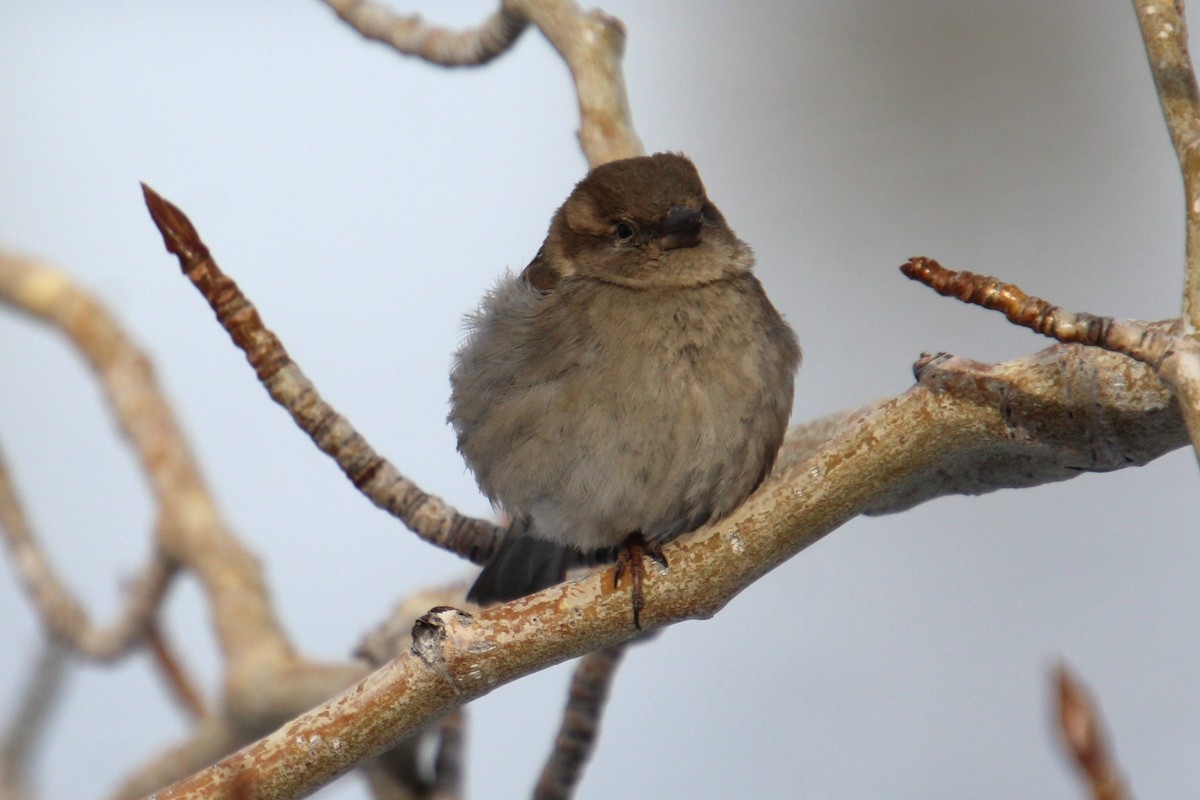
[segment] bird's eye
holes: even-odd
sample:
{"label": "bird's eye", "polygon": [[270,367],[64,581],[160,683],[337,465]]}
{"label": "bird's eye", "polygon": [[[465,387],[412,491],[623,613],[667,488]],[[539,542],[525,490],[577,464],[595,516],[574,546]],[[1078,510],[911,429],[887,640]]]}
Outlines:
{"label": "bird's eye", "polygon": [[618,239],[622,241],[628,241],[634,237],[636,233],[636,228],[629,222],[625,221],[621,221],[616,224],[615,233]]}

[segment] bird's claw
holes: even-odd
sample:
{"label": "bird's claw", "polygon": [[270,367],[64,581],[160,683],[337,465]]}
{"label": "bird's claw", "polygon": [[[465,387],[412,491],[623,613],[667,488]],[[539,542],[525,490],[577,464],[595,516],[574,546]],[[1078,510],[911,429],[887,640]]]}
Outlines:
{"label": "bird's claw", "polygon": [[634,533],[628,538],[618,554],[614,572],[614,589],[619,587],[620,580],[627,567],[630,573],[631,587],[631,603],[635,628],[641,630],[640,615],[644,605],[643,583],[645,574],[644,557],[648,556],[663,567],[669,566],[660,544],[656,542],[647,542],[640,533]]}

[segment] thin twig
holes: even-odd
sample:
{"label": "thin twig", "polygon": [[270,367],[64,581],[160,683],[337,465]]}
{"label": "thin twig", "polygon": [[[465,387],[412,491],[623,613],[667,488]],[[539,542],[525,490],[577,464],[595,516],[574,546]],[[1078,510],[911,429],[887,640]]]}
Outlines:
{"label": "thin twig", "polygon": [[1103,724],[1097,707],[1064,664],[1060,664],[1054,673],[1058,727],[1063,740],[1082,777],[1086,781],[1093,800],[1131,800],[1132,796],[1125,785],[1103,732]]}
{"label": "thin twig", "polygon": [[148,627],[147,638],[153,659],[168,688],[173,699],[193,720],[199,720],[208,714],[204,701],[194,682],[187,673],[167,639],[157,619]]}
{"label": "thin twig", "polygon": [[528,25],[526,20],[506,9],[493,13],[479,27],[458,31],[427,24],[417,15],[399,15],[383,4],[369,0],[323,0],[345,22],[365,38],[388,45],[400,53],[420,58],[437,65],[450,67],[482,65],[510,49]]}
{"label": "thin twig", "polygon": [[326,403],[310,380],[288,354],[279,338],[264,325],[257,311],[235,282],[221,271],[185,213],[143,184],[146,204],[169,252],[178,256],[183,271],[207,301],[236,346],[241,349],[271,398],[289,412],[298,426],[307,433],[320,450],[333,458],[350,481],[378,507],[392,514],[424,540],[481,564],[486,561],[498,545],[503,530],[489,522],[460,514],[438,497],[428,495],[373,449],[347,419]]}
{"label": "thin twig", "polygon": [[415,56],[448,67],[481,65],[511,48],[528,23],[536,26],[564,60],[570,71],[576,91],[580,116],[579,142],[591,168],[613,160],[641,155],[645,152],[633,126],[622,68],[626,31],[619,19],[598,10],[584,11],[571,0],[502,0],[500,10],[488,17],[480,27],[457,32],[426,23],[415,15],[400,15],[373,0],[323,0],[344,21],[368,39],[386,43],[402,54]]}
{"label": "thin twig", "polygon": [[626,643],[620,643],[586,655],[580,661],[573,675],[568,701],[554,747],[543,769],[533,794],[534,800],[568,800],[573,797],[585,767],[593,752],[599,735],[602,716],[616,671],[624,654]]}
{"label": "thin twig", "polygon": [[969,272],[948,270],[932,259],[914,257],[900,267],[903,274],[928,286],[940,294],[1002,313],[1012,322],[1064,343],[1075,343],[1096,346],[1132,357],[1157,370],[1168,350],[1175,344],[1176,336],[1139,322],[1125,321],[1083,313],[1070,312],[1037,297],[1027,295],[1019,288],[993,277]]}

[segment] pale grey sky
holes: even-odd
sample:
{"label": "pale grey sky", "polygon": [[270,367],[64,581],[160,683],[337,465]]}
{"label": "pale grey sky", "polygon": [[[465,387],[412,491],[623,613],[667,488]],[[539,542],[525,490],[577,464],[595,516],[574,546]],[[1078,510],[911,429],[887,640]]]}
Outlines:
{"label": "pale grey sky", "polygon": [[[465,563],[424,545],[365,501],[270,401],[163,247],[140,202],[139,179],[179,204],[326,397],[408,475],[470,513],[487,513],[445,424],[448,367],[463,315],[504,268],[524,266],[538,248],[550,215],[585,169],[575,140],[576,110],[565,68],[535,31],[487,68],[447,73],[360,40],[316,1],[74,3],[0,6],[0,244],[51,259],[96,291],[150,353],[228,520],[262,558],[288,630],[308,655],[342,659],[402,594],[466,572]],[[1070,308],[1139,319],[1176,316],[1182,273],[1182,191],[1128,2],[933,2],[690,3],[613,0],[604,6],[628,24],[627,75],[635,122],[647,148],[690,153],[733,228],[756,248],[762,282],[799,333],[805,350],[794,415],[802,420],[905,390],[920,352],[944,350],[986,361],[1018,357],[1048,344],[991,313],[961,306],[906,281],[895,268],[913,254],[1001,277]],[[1200,739],[1200,541],[1194,523],[1200,491],[1195,458],[1183,450],[1146,467],[1029,490],[935,501],[901,516],[855,520],[752,587],[709,622],[679,625],[627,655],[581,797],[1010,798],[1079,796],[1049,725],[1048,668],[1065,656],[1102,700],[1122,764],[1142,797],[1200,797],[1195,755]],[[147,494],[80,361],[57,337],[19,316],[0,315],[0,439],[32,517],[60,567],[99,618],[112,615],[119,585],[144,559],[152,516]],[[48,797],[96,797],[186,728],[140,657],[114,667],[75,672],[37,773]],[[469,780],[474,798],[527,796],[557,723],[569,669],[563,666],[497,691],[470,708]],[[0,713],[6,714],[37,643],[37,624],[9,576],[0,578]],[[187,581],[169,598],[169,629],[212,697],[218,665],[199,592]],[[409,6],[449,24],[478,21],[492,4],[424,2]],[[330,799],[366,796],[354,778],[325,790]]]}

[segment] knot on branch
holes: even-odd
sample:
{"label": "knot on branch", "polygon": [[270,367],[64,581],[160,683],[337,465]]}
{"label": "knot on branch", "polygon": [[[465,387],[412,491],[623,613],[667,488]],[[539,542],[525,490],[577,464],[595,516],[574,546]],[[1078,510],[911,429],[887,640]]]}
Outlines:
{"label": "knot on branch", "polygon": [[474,619],[471,614],[449,606],[437,606],[417,619],[413,626],[410,652],[429,668],[448,677],[448,665],[446,655],[447,641],[453,639],[455,630],[474,625]]}

